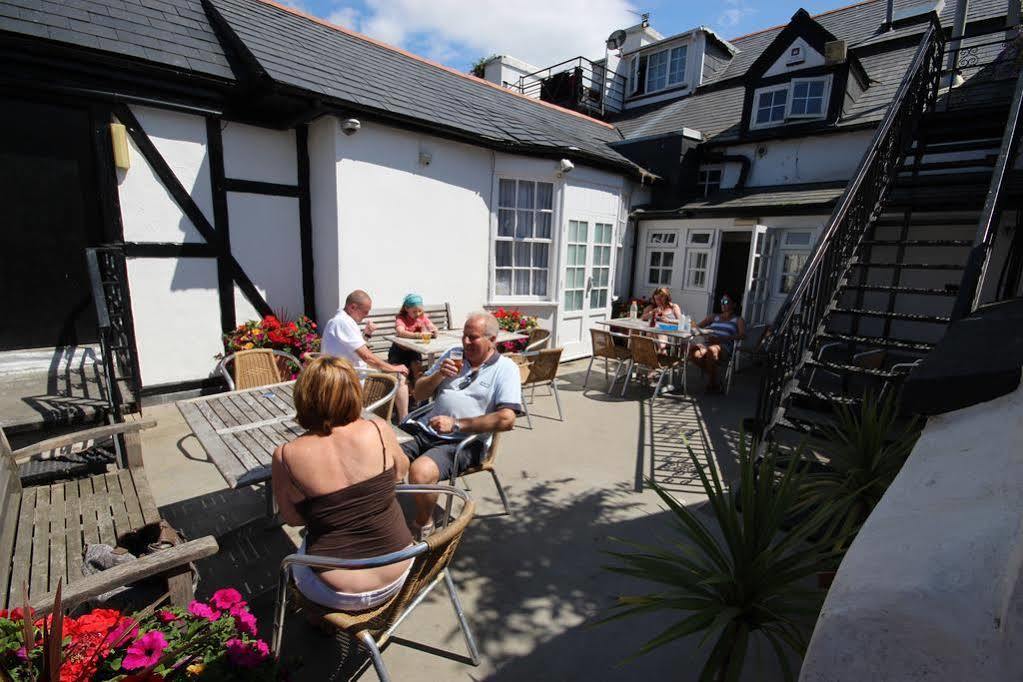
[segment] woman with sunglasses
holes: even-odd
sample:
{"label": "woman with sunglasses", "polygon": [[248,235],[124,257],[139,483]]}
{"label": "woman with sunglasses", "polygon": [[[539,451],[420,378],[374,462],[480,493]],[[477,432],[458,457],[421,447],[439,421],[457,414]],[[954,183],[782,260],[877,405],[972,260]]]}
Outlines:
{"label": "woman with sunglasses", "polygon": [[707,378],[707,392],[722,392],[718,377],[718,364],[727,361],[734,350],[735,341],[745,338],[745,324],[742,318],[737,314],[734,299],[726,293],[720,297],[721,313],[709,315],[696,326],[711,333],[704,336],[703,343],[693,345],[690,350],[690,357],[694,363],[703,369]]}

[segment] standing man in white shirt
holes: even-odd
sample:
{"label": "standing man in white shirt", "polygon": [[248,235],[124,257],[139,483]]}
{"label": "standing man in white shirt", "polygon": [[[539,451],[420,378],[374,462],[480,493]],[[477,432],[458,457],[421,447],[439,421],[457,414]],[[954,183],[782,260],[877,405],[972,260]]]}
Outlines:
{"label": "standing man in white shirt", "polygon": [[371,352],[366,342],[376,328],[372,321],[366,323],[364,330],[360,330],[359,325],[371,311],[372,301],[369,295],[363,290],[354,290],[347,296],[344,307],[325,325],[322,338],[321,351],[326,354],[346,359],[357,370],[375,369],[380,371],[398,373],[399,385],[395,398],[395,408],[400,423],[408,414],[409,392],[407,381],[408,368],[404,365],[392,365],[379,358]]}

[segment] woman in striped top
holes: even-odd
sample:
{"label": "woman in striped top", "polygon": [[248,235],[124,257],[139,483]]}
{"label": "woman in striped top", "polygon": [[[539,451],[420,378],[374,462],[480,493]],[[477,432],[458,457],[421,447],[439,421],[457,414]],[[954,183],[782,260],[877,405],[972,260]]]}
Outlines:
{"label": "woman in striped top", "polygon": [[734,299],[726,293],[720,298],[721,313],[708,316],[697,325],[701,329],[710,330],[710,334],[704,336],[703,343],[692,345],[689,356],[707,375],[707,392],[721,392],[721,387],[718,381],[718,363],[727,362],[734,349],[735,342],[745,337],[745,322],[736,312]]}

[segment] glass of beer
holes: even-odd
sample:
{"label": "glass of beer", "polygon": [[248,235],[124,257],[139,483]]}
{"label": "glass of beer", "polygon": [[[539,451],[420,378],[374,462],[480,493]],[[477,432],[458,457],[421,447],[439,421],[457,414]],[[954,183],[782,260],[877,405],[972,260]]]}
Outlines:
{"label": "glass of beer", "polygon": [[460,375],[463,367],[463,350],[459,348],[452,351],[449,358],[457,367],[457,371]]}
{"label": "glass of beer", "polygon": [[431,338],[431,334],[428,330],[421,331],[421,339],[423,344],[428,344]]}

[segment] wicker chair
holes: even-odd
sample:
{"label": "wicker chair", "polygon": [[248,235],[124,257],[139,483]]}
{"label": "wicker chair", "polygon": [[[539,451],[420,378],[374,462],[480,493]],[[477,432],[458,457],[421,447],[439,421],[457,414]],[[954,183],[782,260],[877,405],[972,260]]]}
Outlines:
{"label": "wicker chair", "polygon": [[[528,363],[528,372],[522,381],[522,387],[531,389],[530,401],[534,400],[536,387],[542,385],[550,387],[556,403],[559,421],[564,421],[556,380],[558,370],[563,349],[559,348],[523,354]],[[532,429],[531,416],[525,400],[522,401],[529,428]]]}
{"label": "wicker chair", "polygon": [[394,404],[394,400],[399,384],[396,375],[388,373],[375,372],[363,374],[363,402],[364,412],[372,412],[385,421],[390,422]]}
{"label": "wicker chair", "polygon": [[[604,358],[605,380],[611,382],[606,392],[611,393],[623,366],[627,367],[627,374],[631,369],[632,357],[629,348],[615,344],[615,338],[627,340],[631,337],[627,335],[619,334],[591,327],[592,354],[584,382],[584,390],[587,386],[593,363],[598,358]],[[610,359],[617,363],[614,377],[610,380],[608,367]]]}
{"label": "wicker chair", "polygon": [[621,395],[624,396],[628,388],[633,368],[642,367],[657,373],[658,377],[652,397],[656,397],[660,391],[664,378],[669,375],[672,370],[680,366],[684,367],[685,357],[662,355],[658,353],[658,342],[654,339],[643,336],[632,336],[630,343],[630,349],[632,360],[629,371],[622,389]]}
{"label": "wicker chair", "polygon": [[[292,363],[296,369],[302,366],[298,359],[288,352],[272,349],[252,349],[229,354],[218,363],[216,370],[222,375],[230,390],[241,390],[279,383],[286,380],[276,358],[281,357]],[[231,371],[227,370],[230,363],[232,366]]]}
{"label": "wicker chair", "polygon": [[545,349],[549,345],[551,334],[549,330],[538,328],[534,328],[529,333],[524,352],[528,353]]}
{"label": "wicker chair", "polygon": [[[463,610],[448,568],[464,532],[475,511],[475,504],[465,492],[446,485],[398,485],[397,494],[438,493],[448,496],[449,502],[457,496],[463,503],[457,518],[422,541],[398,552],[366,559],[349,560],[298,554],[288,555],[282,562],[275,610],[272,649],[276,658],[280,657],[284,624],[289,598],[324,626],[337,629],[361,643],[367,650],[381,682],[388,682],[390,678],[381,654],[398,626],[443,579],[446,586],[473,665],[478,665],[480,659],[477,646]],[[371,610],[357,613],[334,612],[307,599],[292,585],[291,567],[296,564],[325,568],[354,569],[377,567],[396,563],[413,557],[413,564],[401,589],[390,601]]]}

